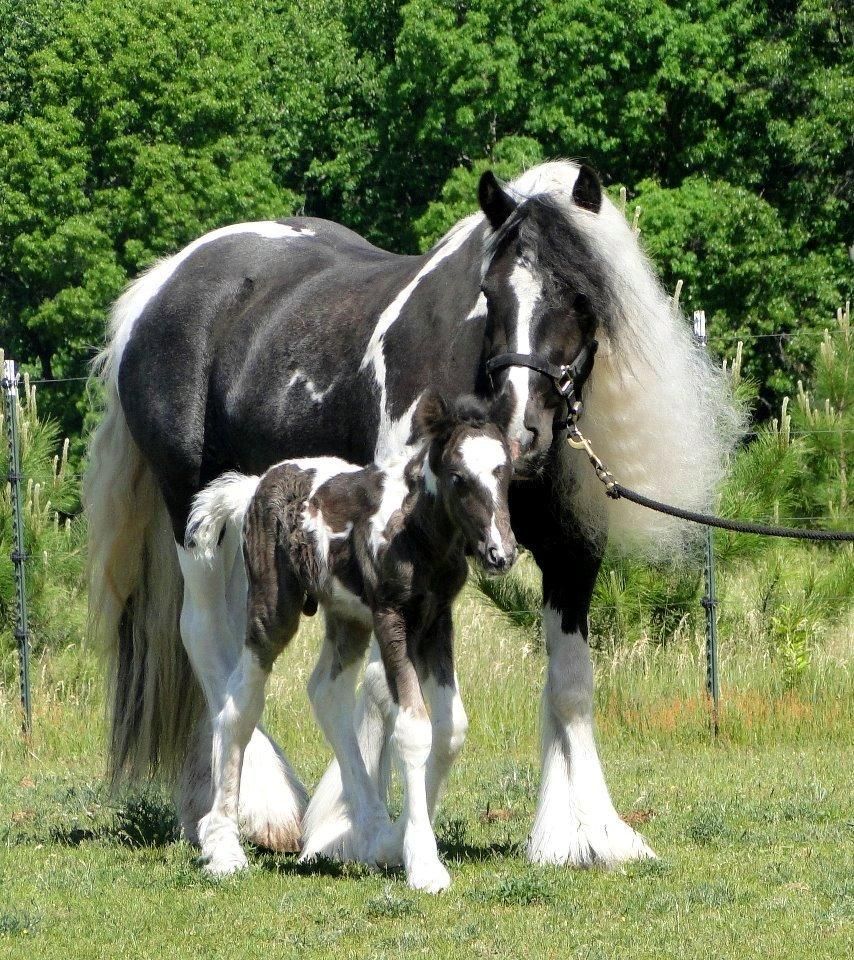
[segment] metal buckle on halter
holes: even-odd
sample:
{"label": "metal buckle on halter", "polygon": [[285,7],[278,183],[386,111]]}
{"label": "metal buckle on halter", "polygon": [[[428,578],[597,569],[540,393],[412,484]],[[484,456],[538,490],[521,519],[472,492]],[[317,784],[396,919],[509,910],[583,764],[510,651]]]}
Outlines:
{"label": "metal buckle on halter", "polygon": [[570,365],[563,365],[560,369],[560,378],[554,381],[556,389],[560,395],[568,399],[570,395],[574,395],[574,371]]}

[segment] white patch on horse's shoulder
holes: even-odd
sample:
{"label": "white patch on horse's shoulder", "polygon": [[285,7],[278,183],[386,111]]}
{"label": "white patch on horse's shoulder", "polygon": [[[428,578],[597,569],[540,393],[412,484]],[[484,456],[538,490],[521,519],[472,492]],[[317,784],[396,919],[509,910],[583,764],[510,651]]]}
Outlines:
{"label": "white patch on horse's shoulder", "polygon": [[257,221],[230,225],[212,231],[195,240],[176,254],[156,262],[127,288],[113,306],[110,322],[110,341],[108,367],[111,377],[116,378],[124,350],[129,340],[136,321],[148,304],[171,278],[182,264],[203,246],[227,237],[245,234],[254,234],[263,238],[274,240],[307,238],[316,235],[310,228],[298,228],[273,221]]}
{"label": "white patch on horse's shoulder", "polygon": [[488,307],[485,294],[481,292],[475,304],[468,314],[465,319],[467,321],[479,320],[485,318],[488,312]]}
{"label": "white patch on horse's shoulder", "polygon": [[497,505],[498,495],[498,480],[495,474],[495,470],[507,462],[507,457],[504,447],[501,442],[493,438],[480,435],[466,437],[460,446],[460,451],[464,465],[492,495],[494,501]]}
{"label": "white patch on horse's shoulder", "polygon": [[480,222],[477,218],[463,225],[452,235],[431,251],[431,255],[415,275],[398,293],[380,315],[365,352],[360,369],[373,368],[375,378],[380,390],[380,423],[377,441],[377,453],[392,450],[388,437],[392,424],[387,408],[386,368],[384,353],[384,339],[387,332],[398,319],[405,305],[420,282],[437,268],[440,263],[456,252],[465,242]]}
{"label": "white patch on horse's shoulder", "polygon": [[382,464],[392,458],[403,455],[405,460],[409,459],[415,449],[407,444],[412,431],[412,420],[420,395],[415,398],[403,416],[396,420],[392,420],[387,414],[382,417],[375,450],[375,462]]}
{"label": "white patch on horse's shoulder", "polygon": [[404,460],[400,459],[384,466],[382,475],[383,485],[380,504],[377,510],[370,518],[370,544],[375,556],[387,542],[385,532],[392,515],[401,507],[408,490],[403,474]]}

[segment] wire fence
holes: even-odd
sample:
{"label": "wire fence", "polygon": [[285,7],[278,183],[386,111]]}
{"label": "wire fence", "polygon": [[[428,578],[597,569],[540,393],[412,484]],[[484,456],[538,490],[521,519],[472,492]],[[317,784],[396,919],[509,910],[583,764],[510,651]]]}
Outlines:
{"label": "wire fence", "polygon": [[[16,389],[20,373],[12,361],[7,361],[3,383],[7,404],[7,428],[9,432],[10,456],[9,480],[12,490],[17,534],[19,538],[12,554],[18,586],[18,617],[15,634],[19,649],[23,727],[28,732],[31,726],[31,707],[29,685],[29,644],[26,612],[25,561],[29,560],[23,549],[23,511],[19,503],[23,479],[16,461],[20,451],[12,448],[19,442],[11,436],[15,419],[9,412],[17,403]],[[719,695],[716,631],[717,612],[718,608],[735,609],[741,601],[716,596],[714,564],[715,554],[711,531],[707,531],[707,545],[704,561],[706,592],[699,602],[705,612],[707,628],[707,690],[712,706],[712,727],[716,732]],[[811,330],[732,335],[728,340],[738,357],[745,342],[775,341],[784,346],[811,338],[822,340],[827,336],[826,331]],[[649,602],[604,603],[594,599],[595,610],[602,614],[641,614],[649,611]],[[27,387],[51,388],[72,383],[86,385],[91,379],[87,376],[48,378],[23,375]],[[841,426],[837,428],[789,429],[788,437],[833,436],[842,439],[854,434],[854,430]],[[708,339],[703,311],[694,311],[695,333],[700,344],[705,345]],[[807,514],[786,517],[787,521],[799,523],[819,523],[827,520],[827,514]],[[513,608],[514,615],[535,617],[541,613],[540,608],[528,609]],[[666,603],[658,606],[659,614],[665,615],[672,610],[680,611],[683,606],[676,604],[669,608]],[[779,518],[771,513],[751,519],[775,523]],[[67,471],[64,476],[76,482],[82,481],[82,474]],[[759,430],[744,433],[745,441],[762,435]],[[716,333],[714,340],[717,346],[728,339]],[[678,302],[678,291],[673,302]]]}

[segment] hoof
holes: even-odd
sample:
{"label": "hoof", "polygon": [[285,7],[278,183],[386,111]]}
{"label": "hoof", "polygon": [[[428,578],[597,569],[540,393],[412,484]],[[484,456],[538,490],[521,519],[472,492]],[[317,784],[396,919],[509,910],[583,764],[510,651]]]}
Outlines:
{"label": "hoof", "polygon": [[566,823],[560,830],[533,832],[527,844],[527,857],[532,863],[584,867],[598,865],[612,868],[634,860],[656,858],[656,855],[641,836],[617,816],[598,823]]}
{"label": "hoof", "polygon": [[451,877],[446,868],[438,860],[412,866],[407,872],[407,883],[413,889],[433,894],[439,893],[449,888],[451,884]]}

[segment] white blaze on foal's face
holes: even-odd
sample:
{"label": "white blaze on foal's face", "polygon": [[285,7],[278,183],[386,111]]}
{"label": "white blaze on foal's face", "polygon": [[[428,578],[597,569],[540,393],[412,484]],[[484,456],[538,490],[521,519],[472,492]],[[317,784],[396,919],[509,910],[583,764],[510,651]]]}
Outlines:
{"label": "white blaze on foal's face", "polygon": [[506,463],[507,459],[503,445],[495,439],[481,435],[466,437],[460,445],[460,452],[463,464],[468,472],[492,494],[493,504],[497,507],[499,498],[498,477],[496,472],[498,468]]}
{"label": "white blaze on foal's face", "polygon": [[506,500],[510,466],[506,445],[499,440],[481,433],[464,437],[458,448],[459,480],[453,489],[460,501],[461,523],[471,546],[489,567],[507,566],[515,557],[515,544],[509,524],[509,513]]}

